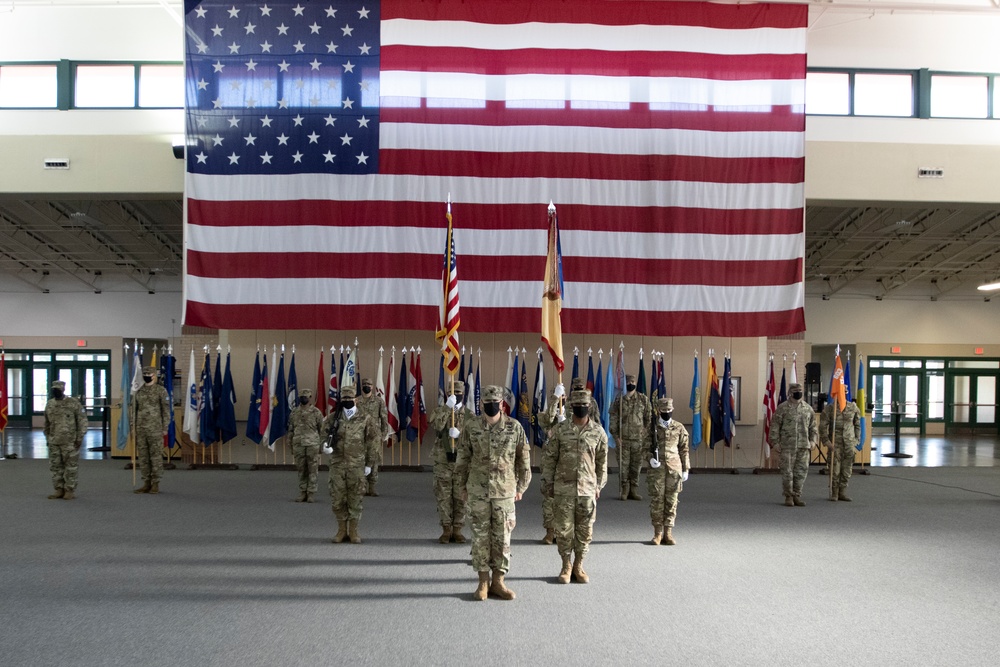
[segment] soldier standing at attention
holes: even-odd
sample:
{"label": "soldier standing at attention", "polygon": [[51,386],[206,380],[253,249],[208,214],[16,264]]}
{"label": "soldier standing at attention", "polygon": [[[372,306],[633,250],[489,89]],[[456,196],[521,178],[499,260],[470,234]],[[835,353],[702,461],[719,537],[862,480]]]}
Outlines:
{"label": "soldier standing at attention", "polygon": [[[500,406],[504,390],[495,384],[484,388],[482,402],[483,415],[477,419],[468,420],[457,444],[457,459],[455,472],[471,517],[472,539],[472,565],[479,575],[479,584],[473,597],[478,600],[485,600],[488,592],[505,600],[513,600],[516,594],[504,584],[504,576],[509,571],[511,533],[516,523],[515,502],[520,500],[531,479],[529,446],[523,428],[519,422],[502,413]],[[492,568],[492,583],[488,579]]]}
{"label": "soldier standing at attention", "polygon": [[799,383],[792,383],[789,388],[789,399],[778,406],[772,417],[769,444],[779,453],[783,490],[786,506],[805,506],[805,502],[801,500],[801,492],[808,470],[810,451],[818,443],[818,431],[815,414],[810,406],[802,401],[804,387]]}
{"label": "soldier standing at attention", "polygon": [[682,424],[672,419],[673,405],[673,398],[662,398],[657,401],[657,415],[651,452],[650,469],[647,474],[647,483],[650,496],[650,514],[654,532],[651,542],[654,546],[661,544],[670,545],[676,544],[672,532],[675,522],[679,494],[682,489],[683,482],[687,481],[690,467],[689,452],[689,434]]}
{"label": "soldier standing at attention", "polygon": [[[838,401],[835,397],[821,412],[819,431],[822,443],[828,450],[828,461],[833,479],[832,489],[830,497],[830,501],[852,501],[845,493],[851,477],[855,455],[860,433],[860,412],[857,406],[851,401],[846,402],[844,411],[837,410],[834,416]],[[833,432],[835,421],[836,433]]]}
{"label": "soldier standing at attention", "polygon": [[649,399],[636,391],[636,375],[626,375],[626,394],[616,399],[610,408],[609,423],[610,431],[618,444],[619,456],[619,474],[621,482],[621,499],[643,500],[637,491],[639,474],[643,458],[648,454],[652,411]]}
{"label": "soldier standing at attention", "polygon": [[291,444],[299,482],[299,495],[294,502],[315,502],[319,462],[319,450],[324,437],[323,416],[318,408],[311,404],[313,392],[309,389],[303,389],[298,396],[299,405],[290,414],[287,435]]}
{"label": "soldier standing at attention", "polygon": [[77,484],[79,452],[87,425],[87,420],[82,407],[77,399],[65,395],[65,382],[56,380],[51,385],[51,398],[47,401],[44,411],[44,430],[49,450],[50,469],[55,492],[47,498],[72,500]]}
{"label": "soldier standing at attention", "polygon": [[377,459],[376,451],[379,444],[379,431],[377,426],[366,413],[361,412],[355,403],[356,391],[352,385],[341,388],[339,409],[326,418],[326,432],[333,434],[333,441],[324,451],[331,455],[329,483],[333,511],[338,521],[338,532],[332,540],[336,544],[347,538],[354,544],[362,543],[358,533],[358,526],[362,512],[362,500],[367,488],[366,477]]}
{"label": "soldier standing at attention", "polygon": [[382,463],[384,442],[388,439],[389,435],[388,417],[385,403],[373,392],[373,381],[369,378],[363,378],[361,384],[362,395],[357,402],[359,407],[371,416],[374,423],[380,428],[381,438],[377,446],[376,461],[371,467],[371,473],[367,475],[367,484],[366,495],[375,497],[379,495],[376,489],[378,479],[379,467]]}
{"label": "soldier standing at attention", "polygon": [[445,405],[437,407],[430,417],[430,429],[436,436],[433,452],[434,468],[433,482],[438,514],[442,528],[442,533],[438,540],[442,545],[453,541],[457,543],[465,543],[466,539],[462,533],[466,512],[466,502],[463,498],[463,487],[459,485],[455,473],[457,454],[457,441],[467,422],[476,418],[475,413],[463,404],[465,384],[460,381],[454,381],[454,394],[449,396]]}
{"label": "soldier standing at attention", "polygon": [[152,366],[147,366],[142,369],[143,385],[135,392],[135,448],[143,485],[132,492],[139,494],[157,494],[159,490],[159,482],[163,474],[163,455],[164,437],[168,432],[170,422],[173,416],[168,394],[165,388],[157,382],[157,370]]}
{"label": "soldier standing at attention", "polygon": [[559,553],[562,559],[562,568],[557,581],[565,584],[571,581],[571,555],[576,555],[572,565],[572,576],[578,583],[589,583],[589,577],[583,569],[583,562],[589,550],[596,514],[596,503],[607,480],[607,435],[599,423],[590,418],[591,392],[583,388],[572,392],[570,402],[573,413],[572,420],[560,423],[553,430],[544,450],[543,471],[545,496],[554,498],[554,526]]}

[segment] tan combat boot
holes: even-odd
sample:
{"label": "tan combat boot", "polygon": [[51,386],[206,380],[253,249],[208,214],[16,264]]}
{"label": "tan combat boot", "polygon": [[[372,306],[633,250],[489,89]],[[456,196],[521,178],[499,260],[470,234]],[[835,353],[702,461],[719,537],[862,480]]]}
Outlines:
{"label": "tan combat boot", "polygon": [[337,517],[338,531],[331,541],[334,543],[343,543],[347,537],[347,519],[339,515]]}
{"label": "tan combat boot", "polygon": [[663,542],[664,545],[669,545],[671,546],[677,544],[672,534],[672,527],[666,527],[666,531]]}
{"label": "tan combat boot", "polygon": [[349,539],[352,544],[360,544],[362,540],[358,534],[358,520],[349,520],[348,523],[348,535]]}
{"label": "tan combat boot", "polygon": [[367,495],[373,497],[378,497],[379,495],[376,489],[376,484],[373,482],[369,482],[368,485]]}
{"label": "tan combat boot", "polygon": [[310,503],[315,503],[316,501],[314,497],[314,494],[310,493],[306,495],[306,497],[305,502]]}
{"label": "tan combat boot", "polygon": [[853,500],[846,495],[846,487],[840,487],[838,493],[837,499],[841,501],[851,502]]}
{"label": "tan combat boot", "polygon": [[621,493],[619,499],[623,501],[627,500],[629,493],[629,486],[626,484],[621,487]]}
{"label": "tan combat boot", "polygon": [[133,494],[142,494],[147,493],[151,490],[151,485],[150,481],[146,480],[140,488],[134,489]]}
{"label": "tan combat boot", "polygon": [[442,533],[438,540],[440,544],[447,544],[450,542],[452,535],[452,526],[448,525],[442,525]]}
{"label": "tan combat boot", "polygon": [[546,533],[542,540],[542,543],[550,545],[555,542],[554,533],[552,528],[547,528]]}
{"label": "tan combat boot", "polygon": [[507,588],[504,582],[504,575],[497,570],[493,570],[493,575],[492,582],[489,589],[489,592],[503,600],[512,600],[516,598],[515,594],[511,589]]}
{"label": "tan combat boot", "polygon": [[655,545],[660,545],[662,540],[663,534],[663,527],[659,525],[654,525],[654,534],[650,544]]}
{"label": "tan combat boot", "polygon": [[152,482],[150,487],[149,494],[158,494],[159,490],[158,481],[153,481],[155,482]]}
{"label": "tan combat boot", "polygon": [[62,497],[63,499],[67,500],[71,500],[75,498],[74,491],[73,489],[66,489]]}
{"label": "tan combat boot", "polygon": [[793,494],[792,498],[794,506],[801,507],[806,506],[806,503],[801,499],[799,494]]}
{"label": "tan combat boot", "polygon": [[307,498],[308,495],[306,491],[300,491],[298,497],[293,501],[299,503],[306,502]]}
{"label": "tan combat boot", "polygon": [[462,532],[463,524],[454,524],[452,532],[452,539],[457,543],[466,543],[466,539]]}
{"label": "tan combat boot", "polygon": [[48,495],[46,499],[59,499],[63,498],[65,493],[64,489],[60,488],[56,488],[53,494]]}
{"label": "tan combat boot", "polygon": [[572,578],[576,580],[578,583],[589,584],[589,575],[583,570],[583,563],[584,557],[581,555],[577,555],[574,562],[572,572]]}
{"label": "tan combat boot", "polygon": [[630,489],[628,496],[627,495],[628,499],[640,501],[644,498],[636,491],[636,486],[632,485]]}
{"label": "tan combat boot", "polygon": [[557,579],[558,583],[564,584],[568,584],[570,581],[572,565],[571,564],[570,555],[566,555],[562,556],[562,569]]}
{"label": "tan combat boot", "polygon": [[792,495],[788,494],[785,494],[784,499],[784,505],[788,507],[793,507],[794,503]]}
{"label": "tan combat boot", "polygon": [[479,579],[479,583],[474,595],[474,599],[482,601],[487,599],[489,584],[489,571],[478,572]]}

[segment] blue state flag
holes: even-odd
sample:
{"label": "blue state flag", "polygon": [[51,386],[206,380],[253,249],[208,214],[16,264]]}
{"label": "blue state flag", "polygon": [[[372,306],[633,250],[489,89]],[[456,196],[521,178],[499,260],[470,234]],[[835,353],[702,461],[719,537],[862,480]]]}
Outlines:
{"label": "blue state flag", "polygon": [[604,404],[601,408],[601,419],[602,425],[608,436],[608,444],[609,448],[615,448],[615,442],[609,430],[610,420],[610,407],[616,396],[614,381],[613,354],[609,358],[609,362],[606,373],[605,384],[605,397]]}
{"label": "blue state flag", "polygon": [[204,364],[201,377],[202,392],[199,403],[199,433],[201,442],[205,447],[215,443],[217,434],[215,414],[212,407],[214,402],[213,393],[213,384],[210,354],[206,351]]}
{"label": "blue state flag", "polygon": [[250,398],[248,407],[246,431],[245,432],[246,437],[257,444],[260,444],[262,438],[260,431],[260,411],[261,393],[260,394],[261,376],[262,378],[259,349],[256,355],[252,378]]}
{"label": "blue state flag", "polygon": [[274,397],[272,397],[272,410],[269,434],[269,442],[273,444],[286,434],[288,418],[287,389],[284,368],[284,354],[282,353],[279,358]]}
{"label": "blue state flag", "polygon": [[173,418],[174,402],[174,377],[176,360],[172,354],[167,354],[162,357],[161,362],[161,369],[164,385],[167,392],[171,417],[168,426],[168,432],[165,438],[165,447],[170,448],[174,448],[176,441],[176,425]]}
{"label": "blue state flag", "polygon": [[293,350],[291,358],[288,376],[286,416],[290,416],[292,410],[297,404],[298,400],[297,377],[294,351]]}
{"label": "blue state flag", "polygon": [[703,438],[701,407],[700,403],[701,399],[699,376],[698,357],[694,356],[694,367],[689,404],[693,414],[693,418],[691,434],[691,447],[696,450],[701,443]]}
{"label": "blue state flag", "polygon": [[220,412],[217,418],[220,434],[220,441],[224,443],[234,439],[238,433],[237,428],[235,409],[236,397],[230,365],[230,355],[228,352],[223,379],[219,404]]}
{"label": "blue state flag", "polygon": [[512,418],[518,419],[519,395],[520,380],[519,375],[519,353],[515,350],[511,383],[509,389],[511,393],[511,400],[509,413]]}
{"label": "blue state flag", "polygon": [[213,397],[212,413],[214,417],[214,421],[216,434],[216,440],[221,440],[221,425],[219,421],[221,410],[222,384],[223,386],[221,359],[221,348],[217,353],[212,389],[213,390],[212,399]]}
{"label": "blue state flag", "polygon": [[721,408],[722,414],[723,436],[726,446],[732,446],[735,433],[735,403],[733,393],[731,365],[731,359],[725,356],[724,365],[724,371],[721,390]]}

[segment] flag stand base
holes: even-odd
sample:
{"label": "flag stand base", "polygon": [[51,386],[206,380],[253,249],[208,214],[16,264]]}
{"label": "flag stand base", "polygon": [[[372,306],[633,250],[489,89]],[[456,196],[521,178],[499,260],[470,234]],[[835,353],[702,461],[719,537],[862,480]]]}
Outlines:
{"label": "flag stand base", "polygon": [[427,468],[423,465],[387,465],[383,464],[379,466],[379,472],[424,472]]}
{"label": "flag stand base", "polygon": [[780,473],[780,468],[769,468],[755,467],[753,470],[753,474],[776,474]]}
{"label": "flag stand base", "polygon": [[[294,464],[254,464],[250,466],[250,470],[255,471],[259,470],[274,471],[296,471],[297,469]],[[327,465],[320,465],[317,469],[321,471],[329,469]]]}
{"label": "flag stand base", "polygon": [[239,465],[232,463],[190,463],[187,467],[188,470],[239,470]]}
{"label": "flag stand base", "polygon": [[735,468],[691,468],[689,472],[700,474],[727,474],[736,475],[740,474],[739,469]]}

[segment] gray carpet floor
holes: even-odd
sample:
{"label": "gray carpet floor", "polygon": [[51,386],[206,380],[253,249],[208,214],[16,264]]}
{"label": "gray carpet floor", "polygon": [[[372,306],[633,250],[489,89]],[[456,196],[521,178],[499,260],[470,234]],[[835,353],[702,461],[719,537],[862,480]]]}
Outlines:
{"label": "gray carpet floor", "polygon": [[365,499],[361,546],[328,542],[335,529],[321,473],[321,503],[296,505],[294,473],[271,471],[168,471],[159,496],[132,496],[132,474],[117,461],[81,461],[78,500],[49,502],[47,461],[19,460],[0,462],[0,664],[7,665],[459,665],[581,664],[796,665],[996,665],[997,651],[1000,468],[883,469],[853,479],[851,504],[825,500],[825,479],[814,472],[806,483],[806,508],[784,508],[777,475],[693,475],[682,493],[676,547],[652,547],[647,502],[601,499],[588,568],[592,584],[556,585],[559,561],[555,547],[542,545],[537,475],[519,508],[509,583],[518,600],[476,602],[467,545],[440,545],[429,473],[383,472],[379,498]]}

